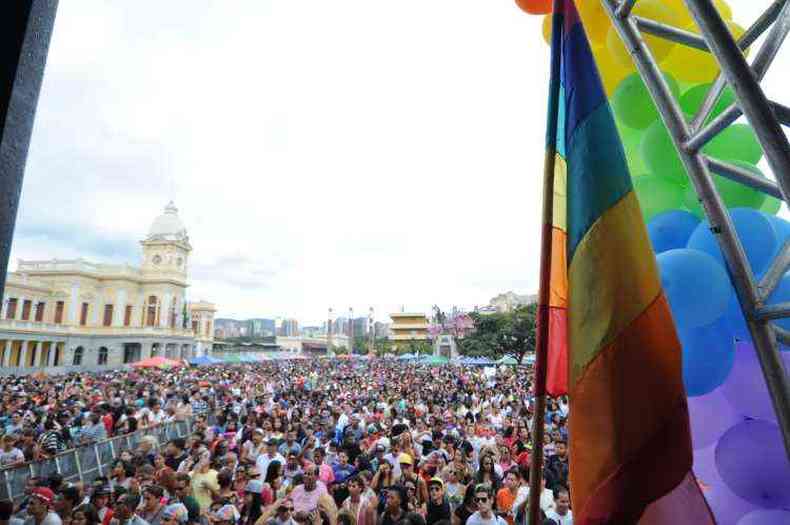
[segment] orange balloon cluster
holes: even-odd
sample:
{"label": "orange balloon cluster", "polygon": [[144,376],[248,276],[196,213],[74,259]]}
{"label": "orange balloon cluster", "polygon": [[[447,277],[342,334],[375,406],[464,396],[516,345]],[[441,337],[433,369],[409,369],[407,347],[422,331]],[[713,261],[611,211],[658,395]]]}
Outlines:
{"label": "orange balloon cluster", "polygon": [[528,14],[547,14],[552,12],[552,0],[516,0],[516,5]]}

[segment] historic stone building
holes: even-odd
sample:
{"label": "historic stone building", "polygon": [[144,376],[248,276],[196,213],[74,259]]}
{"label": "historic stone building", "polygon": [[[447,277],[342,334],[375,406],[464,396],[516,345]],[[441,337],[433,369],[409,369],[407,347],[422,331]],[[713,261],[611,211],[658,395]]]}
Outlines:
{"label": "historic stone building", "polygon": [[96,264],[80,259],[73,260],[19,261],[17,270],[8,275],[0,317],[0,364],[6,373],[56,367],[73,367],[90,368],[119,366],[157,355],[173,358],[189,358],[210,352],[213,341],[215,307],[206,301],[187,302],[189,258],[192,248],[185,228],[172,201],[153,222],[147,236],[141,241],[142,265],[138,267],[127,264]]}

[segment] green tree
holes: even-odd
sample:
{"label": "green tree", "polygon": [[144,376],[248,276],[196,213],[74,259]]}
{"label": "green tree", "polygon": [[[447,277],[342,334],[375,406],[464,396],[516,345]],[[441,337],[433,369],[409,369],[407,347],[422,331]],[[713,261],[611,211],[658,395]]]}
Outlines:
{"label": "green tree", "polygon": [[474,357],[486,357],[492,359],[497,359],[506,356],[513,356],[520,364],[526,354],[535,351],[535,326],[537,305],[530,304],[505,313],[482,314],[475,312],[471,314],[475,327],[473,333],[457,341],[459,352],[463,355]]}

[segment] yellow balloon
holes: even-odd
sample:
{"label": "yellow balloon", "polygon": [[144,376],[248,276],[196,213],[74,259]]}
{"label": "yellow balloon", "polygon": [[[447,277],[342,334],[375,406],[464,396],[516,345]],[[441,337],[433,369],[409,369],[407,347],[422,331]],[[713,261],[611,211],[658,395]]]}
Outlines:
{"label": "yellow balloon", "polygon": [[632,63],[629,68],[616,60],[608,50],[606,46],[601,45],[592,48],[593,55],[607,96],[609,98],[623,79],[635,71],[635,67]]}
{"label": "yellow balloon", "polygon": [[[679,27],[683,27],[695,23],[686,5],[684,0],[664,0],[664,5],[671,10],[675,11],[679,19]],[[732,10],[728,4],[723,0],[714,0],[714,4],[722,17],[726,21],[732,19]]]}
{"label": "yellow balloon", "polygon": [[[638,0],[633,10],[634,14],[646,18],[677,27],[682,20],[676,11],[669,8],[660,0]],[[668,40],[644,33],[643,37],[655,60],[661,62],[677,44]],[[606,45],[609,50],[624,66],[632,63],[632,59],[615,30],[612,26],[607,33]]]}
{"label": "yellow balloon", "polygon": [[[666,71],[680,81],[696,84],[701,83],[707,83],[713,81],[719,72],[719,65],[710,53],[682,45],[676,45],[661,64],[662,69]],[[732,21],[727,21],[727,25],[736,39],[744,33],[744,29]],[[684,27],[685,30],[699,34],[698,30],[693,23]]]}
{"label": "yellow balloon", "polygon": [[582,0],[581,2],[577,2],[577,6],[581,20],[585,29],[586,34],[592,45],[603,45],[606,39],[607,33],[612,24],[600,0]]}
{"label": "yellow balloon", "polygon": [[542,24],[542,30],[544,41],[551,47],[551,39],[553,19],[553,14],[548,14],[544,16]]}

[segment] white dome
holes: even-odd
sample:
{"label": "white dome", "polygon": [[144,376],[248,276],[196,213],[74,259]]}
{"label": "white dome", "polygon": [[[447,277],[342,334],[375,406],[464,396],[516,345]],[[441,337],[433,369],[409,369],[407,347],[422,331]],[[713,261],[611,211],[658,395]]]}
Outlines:
{"label": "white dome", "polygon": [[170,240],[187,240],[187,233],[184,225],[178,215],[178,211],[172,201],[164,208],[164,213],[156,218],[153,222],[149,230],[148,239],[151,240],[159,239]]}

